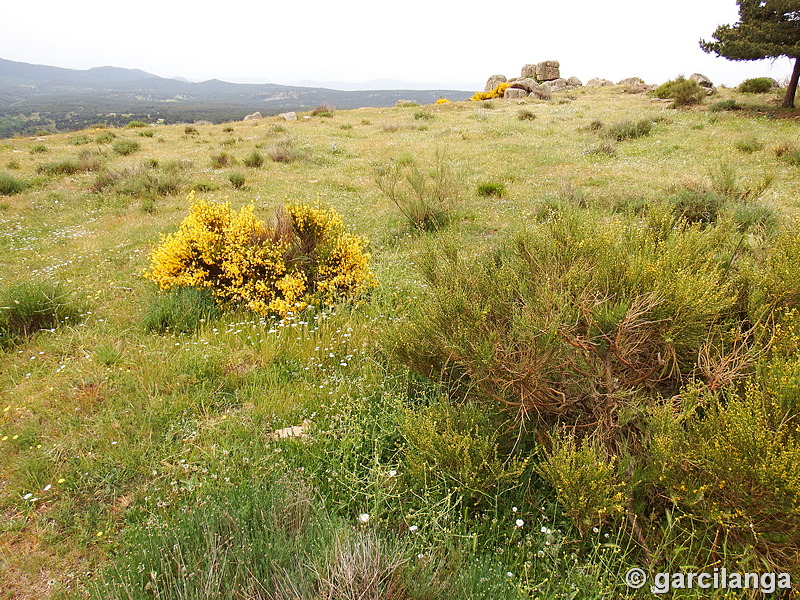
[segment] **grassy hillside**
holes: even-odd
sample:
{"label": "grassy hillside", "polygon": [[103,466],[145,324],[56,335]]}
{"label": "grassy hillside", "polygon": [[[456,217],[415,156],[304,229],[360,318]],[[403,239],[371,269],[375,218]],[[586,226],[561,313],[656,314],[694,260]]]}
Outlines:
{"label": "grassy hillside", "polygon": [[[771,114],[768,98],[723,90],[702,105],[679,111],[646,96],[604,87],[557,93],[550,101],[494,101],[306,113],[293,123],[274,117],[235,123],[123,127],[0,141],[0,511],[0,598],[625,598],[624,573],[636,565],[648,572],[695,570],[787,571],[800,578],[797,551],[800,541],[799,316],[800,124],[795,113]],[[251,205],[266,222],[288,201],[335,208],[350,231],[366,237],[378,287],[357,302],[311,308],[281,319],[235,310],[216,311],[205,296],[185,298],[159,292],[144,276],[151,251],[187,217],[190,192],[195,199]],[[746,110],[708,110],[711,103],[731,98]]]}

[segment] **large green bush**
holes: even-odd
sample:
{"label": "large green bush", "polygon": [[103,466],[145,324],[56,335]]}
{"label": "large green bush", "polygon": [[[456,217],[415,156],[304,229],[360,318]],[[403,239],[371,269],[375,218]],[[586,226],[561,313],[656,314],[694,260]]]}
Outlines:
{"label": "large green bush", "polygon": [[706,90],[696,82],[692,80],[687,80],[682,75],[677,78],[667,82],[658,87],[653,93],[657,98],[670,99],[674,101],[675,106],[687,106],[700,103],[707,94]]}
{"label": "large green bush", "polygon": [[770,91],[775,87],[775,83],[772,79],[765,77],[758,78],[753,78],[743,81],[737,88],[739,92],[746,93],[766,93]]}

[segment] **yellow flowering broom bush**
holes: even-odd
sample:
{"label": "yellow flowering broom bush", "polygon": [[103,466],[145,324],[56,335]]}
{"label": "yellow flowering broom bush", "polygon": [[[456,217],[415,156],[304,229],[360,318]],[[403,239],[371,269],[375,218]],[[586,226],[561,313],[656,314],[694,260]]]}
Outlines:
{"label": "yellow flowering broom bush", "polygon": [[509,88],[511,84],[507,82],[502,82],[489,92],[477,92],[469,99],[472,101],[477,101],[488,100],[498,98],[503,98],[505,90]]}
{"label": "yellow flowering broom bush", "polygon": [[192,193],[189,198],[191,205],[189,213],[175,233],[164,236],[150,256],[151,265],[144,275],[164,290],[179,287],[209,288],[218,304],[225,307],[243,307],[262,315],[275,314],[282,316],[314,303],[330,303],[341,297],[356,297],[376,285],[368,264],[369,256],[365,251],[366,239],[346,232],[340,215],[333,210],[314,208],[304,204],[290,204],[278,210],[273,223],[268,224],[256,217],[251,206],[245,206],[237,213],[228,204],[195,199]]}

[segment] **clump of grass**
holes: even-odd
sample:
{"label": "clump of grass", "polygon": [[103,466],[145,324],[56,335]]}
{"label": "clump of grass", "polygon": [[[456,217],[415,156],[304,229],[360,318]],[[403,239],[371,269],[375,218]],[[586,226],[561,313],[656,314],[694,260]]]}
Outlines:
{"label": "clump of grass", "polygon": [[228,138],[219,143],[224,147],[232,147],[236,145],[237,141],[235,138]]}
{"label": "clump of grass", "polygon": [[143,128],[147,126],[147,123],[144,122],[139,120],[130,120],[126,126],[128,128]]}
{"label": "clump of grass", "polygon": [[64,159],[50,163],[43,164],[36,166],[36,172],[41,174],[50,175],[69,175],[77,173],[81,171],[81,167],[77,160],[73,158]]}
{"label": "clump of grass", "polygon": [[224,127],[222,131],[226,133],[231,133],[235,130],[234,129],[232,126],[228,125],[229,126]]}
{"label": "clump of grass", "polygon": [[653,123],[651,119],[640,119],[639,121],[625,120],[614,124],[601,131],[601,136],[605,138],[612,139],[618,142],[634,139],[648,135],[652,129]]}
{"label": "clump of grass", "polygon": [[795,166],[800,166],[800,149],[796,147],[792,144],[787,142],[784,142],[777,145],[773,148],[776,157],[790,165]]}
{"label": "clump of grass", "polygon": [[707,90],[692,80],[688,80],[681,76],[674,80],[668,81],[657,88],[653,93],[657,98],[672,99],[675,107],[688,106],[700,103],[707,94]]}
{"label": "clump of grass", "polygon": [[746,138],[735,141],[733,146],[742,153],[751,154],[762,149],[764,145],[762,142],[753,137]]}
{"label": "clump of grass", "polygon": [[134,140],[126,139],[120,139],[112,142],[112,150],[116,153],[122,156],[127,156],[139,150],[140,146],[138,142]]}
{"label": "clump of grass", "polygon": [[150,304],[143,315],[142,320],[144,328],[148,331],[159,333],[171,332],[176,333],[191,333],[195,331],[204,323],[216,318],[221,314],[218,306],[210,290],[187,287],[177,287],[165,293],[158,295]]}
{"label": "clump of grass", "polygon": [[142,137],[150,138],[154,137],[155,132],[151,129],[146,129],[148,130],[144,130],[137,132],[137,136],[138,135]]}
{"label": "clump of grass", "polygon": [[156,205],[155,200],[153,196],[146,196],[141,198],[140,206],[141,210],[147,214],[151,214],[155,213],[156,209]]}
{"label": "clump of grass", "polygon": [[599,120],[594,120],[584,127],[585,130],[591,132],[596,132],[601,131],[604,127],[604,123]]}
{"label": "clump of grass", "polygon": [[287,163],[296,160],[298,156],[293,144],[291,140],[287,139],[279,142],[278,143],[267,148],[267,153],[274,162],[283,162]]}
{"label": "clump of grass", "polygon": [[232,172],[227,176],[232,185],[234,189],[241,189],[245,184],[245,180],[246,180],[245,176],[241,173],[237,172]]}
{"label": "clump of grass", "polygon": [[506,192],[506,186],[501,182],[486,181],[479,184],[477,188],[477,194],[482,197],[492,197],[501,198],[505,196]]}
{"label": "clump of grass", "polygon": [[80,135],[70,139],[68,143],[72,145],[78,146],[83,145],[90,143],[90,139],[85,135]]}
{"label": "clump of grass", "polygon": [[117,137],[114,133],[108,130],[104,130],[99,133],[95,138],[95,142],[99,144],[109,144]]}
{"label": "clump of grass", "polygon": [[221,169],[233,164],[233,157],[229,153],[225,152],[220,152],[211,156],[211,160],[212,168],[217,169]]}
{"label": "clump of grass", "polygon": [[256,150],[254,150],[242,160],[243,164],[248,167],[255,168],[263,166],[265,160],[263,155]]}
{"label": "clump of grass", "polygon": [[28,188],[28,184],[22,180],[15,177],[7,173],[0,172],[0,195],[13,195],[21,192]]}
{"label": "clump of grass", "polygon": [[672,199],[672,207],[673,213],[677,218],[690,223],[710,224],[716,221],[727,199],[724,195],[709,189],[701,187],[688,187],[678,191]]}
{"label": "clump of grass", "polygon": [[120,171],[104,170],[98,173],[90,189],[94,193],[105,193],[114,192],[118,194],[142,198],[157,196],[167,196],[178,192],[184,183],[180,170],[172,169],[166,169],[159,171],[151,167],[145,167]]}
{"label": "clump of grass", "polygon": [[191,125],[186,125],[184,128],[184,134],[187,135],[199,135],[199,132],[197,128]]}
{"label": "clump of grass", "polygon": [[47,145],[42,143],[37,143],[32,146],[29,151],[32,154],[40,154],[45,153],[49,150],[48,149]]}
{"label": "clump of grass", "polygon": [[617,155],[617,151],[615,145],[611,142],[603,142],[598,145],[586,151],[589,155],[600,155],[609,157],[613,157]]}
{"label": "clump of grass", "polygon": [[732,111],[741,110],[742,106],[737,103],[735,99],[727,99],[716,102],[712,104],[708,107],[709,112],[713,112]]}
{"label": "clump of grass", "polygon": [[435,118],[433,114],[426,110],[415,111],[414,116],[415,120],[431,120]]}
{"label": "clump of grass", "polygon": [[217,190],[218,186],[214,183],[210,181],[206,180],[201,180],[192,184],[191,189],[197,192],[209,192]]}
{"label": "clump of grass", "polygon": [[772,90],[774,86],[774,83],[772,79],[764,77],[757,78],[752,78],[745,80],[738,86],[737,90],[742,93],[750,93],[757,94],[766,93]]}
{"label": "clump of grass", "polygon": [[0,292],[0,347],[7,346],[25,339],[44,329],[53,329],[65,323],[78,323],[83,309],[73,301],[67,288],[58,282],[38,281],[21,283]]}
{"label": "clump of grass", "polygon": [[311,112],[311,116],[329,117],[333,116],[335,111],[334,108],[327,104],[323,104],[314,108]]}
{"label": "clump of grass", "polygon": [[517,112],[517,116],[518,120],[523,121],[531,121],[536,119],[536,114],[528,109],[522,109]]}
{"label": "clump of grass", "polygon": [[353,128],[353,125],[349,123],[344,123],[339,125],[339,128],[343,130],[349,130]]}

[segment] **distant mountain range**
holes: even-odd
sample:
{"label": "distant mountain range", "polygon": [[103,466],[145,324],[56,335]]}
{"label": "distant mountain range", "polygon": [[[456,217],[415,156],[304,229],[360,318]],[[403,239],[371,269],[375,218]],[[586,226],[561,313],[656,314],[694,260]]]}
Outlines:
{"label": "distant mountain range", "polygon": [[98,122],[116,125],[124,124],[134,119],[155,122],[175,123],[207,120],[215,123],[241,119],[247,114],[258,111],[265,115],[294,110],[309,110],[324,103],[338,109],[391,106],[401,99],[429,105],[442,96],[458,101],[470,95],[462,90],[338,90],[316,87],[289,86],[276,84],[253,84],[231,83],[214,79],[197,83],[176,79],[163,78],[140,70],[107,66],[81,70],[31,64],[0,59],[0,137],[31,134],[38,131],[65,131],[78,129]]}

